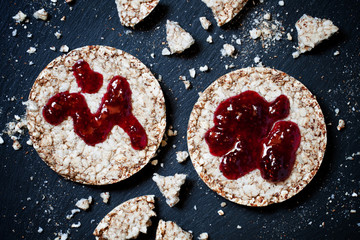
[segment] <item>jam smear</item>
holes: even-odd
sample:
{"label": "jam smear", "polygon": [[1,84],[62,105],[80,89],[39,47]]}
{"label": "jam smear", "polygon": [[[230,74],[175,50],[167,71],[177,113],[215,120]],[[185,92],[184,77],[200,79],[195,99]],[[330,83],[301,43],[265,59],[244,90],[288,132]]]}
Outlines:
{"label": "jam smear", "polygon": [[78,86],[82,89],[81,92],[86,93],[97,93],[101,87],[103,83],[103,75],[92,70],[87,62],[83,60],[79,60],[74,64],[72,68],[74,76],[75,76]]}
{"label": "jam smear", "polygon": [[[73,118],[74,128],[75,133],[83,139],[86,144],[93,146],[106,140],[107,136],[115,125],[119,126],[127,133],[130,138],[132,147],[136,150],[140,150],[145,148],[147,144],[147,136],[145,130],[132,113],[131,96],[132,93],[129,84],[125,78],[120,76],[114,76],[108,85],[107,90],[103,97],[99,108],[95,114],[91,113],[84,96],[80,93],[69,93],[68,91],[59,93],[50,98],[48,102],[43,109],[43,115],[46,121],[53,125],[58,125],[64,121],[69,116]],[[83,89],[96,89],[86,86],[92,83],[94,73],[90,68],[91,72],[83,74],[82,76],[90,76],[88,83],[86,78],[82,78],[84,85]],[[86,67],[81,69],[82,73],[86,72]],[[87,63],[82,66],[88,66]],[[79,74],[74,72],[74,75]]]}
{"label": "jam smear", "polygon": [[277,182],[285,180],[291,173],[296,157],[295,153],[299,146],[301,137],[299,128],[295,123],[288,121],[278,121],[285,118],[289,115],[290,108],[290,104],[288,99],[285,95],[281,95],[272,102],[268,102],[256,92],[252,91],[246,91],[220,103],[214,114],[214,122],[215,126],[207,131],[205,135],[205,139],[212,155],[221,157],[220,169],[225,177],[229,179],[237,179],[258,168],[261,172],[262,177],[268,181]]}

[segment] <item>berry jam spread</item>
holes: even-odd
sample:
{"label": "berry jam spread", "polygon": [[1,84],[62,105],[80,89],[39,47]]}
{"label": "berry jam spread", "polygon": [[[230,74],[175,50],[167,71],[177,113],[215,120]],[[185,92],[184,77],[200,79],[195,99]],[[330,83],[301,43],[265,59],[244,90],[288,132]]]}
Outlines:
{"label": "berry jam spread", "polygon": [[289,115],[290,105],[288,98],[284,95],[281,95],[272,102],[268,102],[256,92],[252,91],[246,91],[220,103],[214,114],[214,122],[215,126],[206,132],[205,139],[212,155],[221,157],[220,170],[226,178],[234,180],[239,178],[256,169],[260,169],[261,175],[265,180],[276,182],[284,181],[288,178],[292,170],[296,157],[296,152],[300,144],[301,137],[299,128],[296,124],[290,121],[278,121],[285,118]]}
{"label": "berry jam spread", "polygon": [[[69,116],[73,118],[74,127],[75,133],[83,139],[86,144],[93,146],[106,140],[107,136],[115,125],[119,125],[130,137],[132,147],[137,150],[145,149],[147,142],[147,136],[145,130],[132,113],[131,96],[132,93],[129,84],[125,78],[120,76],[114,76],[108,85],[107,90],[102,99],[100,106],[95,114],[91,113],[84,96],[80,93],[69,93],[68,91],[59,93],[49,99],[48,103],[43,107],[43,115],[46,121],[53,125],[58,125],[64,121]],[[73,67],[75,76],[79,85],[82,89],[82,92],[97,91],[99,90],[98,82],[102,81],[102,75],[91,70],[88,64],[84,61],[79,61]]]}

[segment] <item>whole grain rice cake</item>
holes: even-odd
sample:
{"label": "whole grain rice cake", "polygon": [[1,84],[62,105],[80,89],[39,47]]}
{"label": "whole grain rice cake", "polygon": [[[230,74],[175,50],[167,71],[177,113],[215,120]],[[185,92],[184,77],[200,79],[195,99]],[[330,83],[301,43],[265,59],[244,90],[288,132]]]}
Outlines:
{"label": "whole grain rice cake", "polygon": [[212,11],[218,26],[221,26],[227,23],[233,19],[242,9],[248,1],[249,0],[202,0]]}
{"label": "whole grain rice cake", "polygon": [[118,13],[120,20],[121,24],[128,27],[133,27],[147,17],[153,10],[157,5],[159,2],[159,0],[115,0],[115,2],[117,6]]}
{"label": "whole grain rice cake", "polygon": [[[263,206],[284,201],[301,191],[312,179],[318,170],[323,159],[327,142],[326,133],[326,127],[323,114],[315,97],[304,85],[292,77],[278,70],[260,67],[239,69],[224,75],[211,84],[200,96],[192,111],[189,122],[187,136],[189,153],[195,169],[203,181],[214,191],[225,198],[239,204],[251,206]],[[247,90],[255,91],[268,101],[272,101],[281,94],[286,95],[290,103],[290,114],[283,120],[295,122],[300,129],[301,141],[296,153],[295,163],[290,175],[286,180],[278,182],[271,182],[263,179],[258,168],[235,180],[230,180],[223,176],[219,168],[221,159],[211,154],[204,136],[207,131],[214,126],[214,113],[219,104],[230,97],[235,96]]]}
{"label": "whole grain rice cake", "polygon": [[150,218],[157,215],[153,210],[155,208],[154,204],[155,202],[153,194],[143,196],[131,199],[121,204],[108,213],[100,222],[94,231],[93,234],[97,239],[102,240],[111,240],[116,239],[118,240],[133,239],[137,238],[140,233],[147,233],[147,227],[151,226],[152,223]]}
{"label": "whole grain rice cake", "polygon": [[[66,178],[83,184],[100,185],[116,183],[129,177],[144,167],[154,155],[161,142],[166,126],[165,104],[163,94],[160,85],[147,67],[135,57],[121,50],[105,46],[86,46],[74,50],[53,60],[40,74],[36,80],[29,95],[29,106],[27,110],[27,121],[30,137],[36,150],[41,158],[56,172]],[[114,126],[104,141],[93,146],[88,144],[74,132],[73,118],[69,117],[58,125],[52,125],[45,120],[42,112],[44,107],[52,96],[62,92],[77,93],[81,90],[76,81],[72,68],[80,59],[87,62],[91,69],[103,75],[103,83],[98,93],[82,93],[91,112],[96,113],[111,80],[115,76],[121,76],[126,78],[132,92],[131,97],[132,113],[144,129],[147,135],[147,145],[141,150],[135,150],[131,145],[130,136],[118,125]]]}
{"label": "whole grain rice cake", "polygon": [[193,239],[192,233],[185,231],[174,222],[170,221],[166,221],[160,220],[157,227],[156,236],[155,240],[189,240]]}

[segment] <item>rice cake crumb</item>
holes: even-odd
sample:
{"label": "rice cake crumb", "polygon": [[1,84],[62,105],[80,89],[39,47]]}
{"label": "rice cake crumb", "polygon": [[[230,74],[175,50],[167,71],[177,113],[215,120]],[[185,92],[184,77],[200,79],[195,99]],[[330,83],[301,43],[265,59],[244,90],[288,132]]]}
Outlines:
{"label": "rice cake crumb", "polygon": [[199,70],[202,72],[207,72],[209,69],[207,65],[203,65],[205,66],[200,66]]}
{"label": "rice cake crumb", "polygon": [[218,26],[221,26],[227,23],[233,19],[242,9],[248,1],[249,0],[202,0],[212,11]]}
{"label": "rice cake crumb", "polygon": [[336,56],[337,56],[341,53],[338,51],[339,50],[335,51],[333,55]]}
{"label": "rice cake crumb", "polygon": [[223,210],[218,210],[218,215],[223,216],[225,214]]}
{"label": "rice cake crumb", "polygon": [[208,240],[208,236],[209,237],[207,232],[203,232],[205,233],[201,233],[198,238],[200,240]]}
{"label": "rice cake crumb", "polygon": [[298,52],[303,53],[311,50],[323,41],[331,37],[335,33],[340,29],[333,24],[331,20],[316,18],[312,17],[308,15],[304,14],[295,24],[298,34]]}
{"label": "rice cake crumb", "polygon": [[171,55],[171,53],[169,49],[168,48],[164,48],[162,51],[162,55],[165,56]]}
{"label": "rice cake crumb", "polygon": [[213,39],[211,35],[209,35],[206,40],[208,43],[213,43]]}
{"label": "rice cake crumb", "polygon": [[157,215],[153,210],[155,208],[154,204],[155,202],[154,195],[147,195],[131,199],[121,204],[108,213],[100,222],[92,234],[98,239],[130,239],[137,238],[140,232],[146,234],[147,232],[147,227],[151,226],[152,223],[150,218]]}
{"label": "rice cake crumb", "polygon": [[39,10],[35,12],[34,12],[33,16],[37,19],[39,19],[45,21],[48,19],[48,12],[46,12],[44,8],[43,8]]}
{"label": "rice cake crumb", "polygon": [[152,178],[159,188],[160,192],[163,194],[166,199],[166,203],[171,207],[175,205],[180,201],[179,196],[180,191],[181,187],[185,182],[186,176],[185,174],[176,174],[173,176],[167,176],[165,177],[160,175],[156,173],[155,172]]}
{"label": "rice cake crumb", "polygon": [[26,52],[30,54],[31,54],[35,53],[37,49],[34,47],[30,47]]}
{"label": "rice cake crumb", "polygon": [[100,195],[101,199],[102,197],[103,202],[107,204],[109,201],[110,196],[109,192],[102,192]]}
{"label": "rice cake crumb", "polygon": [[60,52],[67,53],[69,52],[69,47],[66,45],[62,45],[59,50]]}
{"label": "rice cake crumb", "polygon": [[208,30],[211,25],[211,22],[205,17],[200,17],[199,20],[203,29]]}
{"label": "rice cake crumb", "polygon": [[156,159],[155,159],[151,161],[151,163],[154,167],[155,166],[158,164],[158,160]]}
{"label": "rice cake crumb", "polygon": [[221,202],[220,206],[223,207],[225,207],[227,205],[226,202]]}
{"label": "rice cake crumb", "polygon": [[189,68],[189,73],[191,78],[195,78],[196,74],[196,72],[195,68],[191,68],[190,70]]}
{"label": "rice cake crumb", "polygon": [[232,57],[234,56],[236,51],[234,46],[230,44],[224,44],[222,50],[221,48],[221,52],[222,56],[232,56]]}
{"label": "rice cake crumb", "polygon": [[340,119],[338,123],[337,130],[339,131],[343,129],[344,127],[345,129],[345,121],[342,119]]}
{"label": "rice cake crumb", "polygon": [[136,24],[137,24],[146,18],[153,10],[158,4],[160,0],[115,0],[121,24],[128,27],[132,27],[134,28]]}
{"label": "rice cake crumb", "polygon": [[179,163],[181,163],[185,161],[189,156],[188,152],[186,151],[179,151],[177,152],[176,153],[176,158]]}
{"label": "rice cake crumb", "polygon": [[191,48],[189,47],[195,43],[195,42],[194,38],[180,26],[178,22],[167,20],[166,27],[166,32],[167,36],[166,37],[170,50],[171,54],[178,53],[180,53],[189,48]]}
{"label": "rice cake crumb", "polygon": [[19,150],[22,146],[18,140],[13,140],[13,142],[12,146],[15,151]]}
{"label": "rice cake crumb", "polygon": [[172,239],[181,240],[191,240],[193,237],[191,233],[183,230],[183,229],[174,222],[170,221],[166,221],[160,220],[157,227],[156,236],[155,240],[168,240]]}
{"label": "rice cake crumb", "polygon": [[249,33],[251,38],[255,40],[256,39],[260,37],[261,35],[261,30],[259,30],[255,28],[254,28],[250,30]]}
{"label": "rice cake crumb", "polygon": [[12,17],[17,23],[22,23],[27,17],[27,15],[21,11],[19,11],[16,15]]}
{"label": "rice cake crumb", "polygon": [[191,88],[191,84],[190,81],[186,80],[186,77],[181,75],[180,77],[179,75],[179,80],[181,80],[184,84],[186,89],[190,89]]}
{"label": "rice cake crumb", "polygon": [[77,201],[75,205],[76,205],[76,207],[80,208],[80,209],[85,211],[89,209],[90,205],[91,203],[92,205],[92,200],[93,200],[91,196],[90,195],[87,199],[83,198]]}
{"label": "rice cake crumb", "polygon": [[81,222],[79,220],[77,223],[73,223],[71,226],[71,228],[79,228],[81,226]]}

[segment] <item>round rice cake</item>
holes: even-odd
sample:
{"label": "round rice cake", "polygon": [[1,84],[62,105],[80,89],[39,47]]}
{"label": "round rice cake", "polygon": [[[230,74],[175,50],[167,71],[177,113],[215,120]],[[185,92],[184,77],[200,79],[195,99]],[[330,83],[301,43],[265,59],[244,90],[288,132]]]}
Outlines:
{"label": "round rice cake", "polygon": [[[116,183],[129,177],[144,167],[154,155],[161,142],[166,126],[165,101],[160,85],[147,67],[139,60],[133,56],[121,50],[105,46],[86,46],[74,50],[65,55],[56,58],[39,74],[30,92],[27,113],[27,124],[33,145],[41,158],[56,172],[66,178],[79,183],[95,185],[102,185]],[[58,125],[52,125],[45,120],[43,113],[43,108],[53,96],[63,92],[80,93],[81,89],[74,75],[73,65],[79,61],[86,61],[91,70],[103,75],[103,82],[96,93],[82,93],[92,114],[96,113],[102,103],[109,84],[116,75],[126,78],[131,91],[131,98],[132,114],[138,121],[146,132],[147,138],[147,144],[142,150],[136,150],[132,147],[129,135],[118,125],[114,125],[104,141],[93,145],[87,144],[74,130],[74,122],[72,117],[68,117]]]}
{"label": "round rice cake", "polygon": [[[301,191],[313,178],[320,166],[324,155],[327,141],[326,134],[326,127],[323,114],[315,97],[304,85],[292,77],[278,70],[260,67],[235,70],[222,76],[210,85],[200,96],[191,113],[187,133],[188,147],[191,159],[195,169],[203,181],[214,191],[225,198],[239,204],[251,206],[263,206],[284,201]],[[288,98],[290,103],[289,115],[282,120],[296,122],[300,131],[301,141],[296,153],[295,163],[288,178],[279,182],[268,181],[262,178],[260,170],[256,169],[235,180],[227,179],[219,169],[221,158],[211,154],[205,138],[205,133],[214,126],[214,113],[220,103],[247,90],[255,91],[267,101],[273,101],[282,94]]]}

